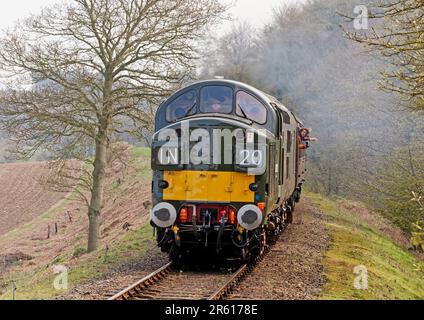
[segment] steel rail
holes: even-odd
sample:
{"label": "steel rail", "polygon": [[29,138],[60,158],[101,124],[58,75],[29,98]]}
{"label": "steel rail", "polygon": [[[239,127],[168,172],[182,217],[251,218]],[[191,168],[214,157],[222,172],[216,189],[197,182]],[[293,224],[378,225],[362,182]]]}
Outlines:
{"label": "steel rail", "polygon": [[258,256],[251,263],[247,263],[241,266],[234,275],[232,275],[230,279],[206,300],[223,300],[232,293],[235,288],[244,280],[246,276],[250,274],[255,268],[258,263],[263,260],[263,259],[271,249],[268,245],[263,252]]}
{"label": "steel rail", "polygon": [[165,277],[170,271],[173,262],[169,262],[169,263],[160,268],[149,275],[140,280],[136,283],[130,286],[108,299],[109,300],[128,300],[133,297],[146,288],[152,285]]}
{"label": "steel rail", "polygon": [[[233,274],[230,277],[224,284],[211,295],[208,297],[204,297],[208,300],[222,300],[228,297],[250,273],[252,273],[258,263],[263,260],[266,255],[271,251],[272,244],[266,246],[264,250],[252,261],[243,265]],[[171,274],[172,266],[172,262],[169,263],[160,268],[137,282],[107,300],[129,300],[133,298],[137,298],[142,292],[166,277]]]}

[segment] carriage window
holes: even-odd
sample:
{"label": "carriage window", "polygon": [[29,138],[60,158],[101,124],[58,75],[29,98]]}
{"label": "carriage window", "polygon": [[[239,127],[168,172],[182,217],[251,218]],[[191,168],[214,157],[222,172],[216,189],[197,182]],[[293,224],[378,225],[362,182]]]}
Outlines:
{"label": "carriage window", "polygon": [[243,91],[239,91],[237,94],[237,115],[251,120],[256,122],[260,124],[265,124],[267,117],[267,111],[264,105],[253,96]]}
{"label": "carriage window", "polygon": [[230,87],[222,86],[206,86],[201,89],[200,108],[201,113],[223,113],[227,114],[232,112],[233,108],[233,91]]}
{"label": "carriage window", "polygon": [[176,121],[187,116],[192,115],[196,113],[196,90],[191,90],[184,93],[175,99],[168,105],[166,113],[166,118],[168,122]]}

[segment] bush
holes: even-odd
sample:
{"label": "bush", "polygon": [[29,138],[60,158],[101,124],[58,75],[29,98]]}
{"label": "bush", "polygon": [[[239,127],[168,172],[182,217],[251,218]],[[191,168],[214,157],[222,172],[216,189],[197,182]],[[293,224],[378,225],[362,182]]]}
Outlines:
{"label": "bush", "polygon": [[81,256],[86,253],[86,249],[80,246],[75,248],[72,256],[73,258],[77,258]]}
{"label": "bush", "polygon": [[[414,248],[419,250],[424,251],[424,224],[422,221],[418,221],[414,223],[413,224],[413,230],[411,240],[411,244],[412,244]],[[421,195],[420,194],[413,191],[412,194],[413,194],[413,198],[412,200],[416,202],[420,208],[420,212],[424,210],[424,203]]]}

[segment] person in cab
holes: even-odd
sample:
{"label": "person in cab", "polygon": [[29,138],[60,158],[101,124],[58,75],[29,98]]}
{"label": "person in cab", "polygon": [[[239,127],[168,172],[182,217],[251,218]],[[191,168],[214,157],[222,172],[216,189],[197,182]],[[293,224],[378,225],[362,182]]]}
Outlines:
{"label": "person in cab", "polygon": [[300,128],[299,133],[300,142],[299,145],[299,149],[305,150],[305,149],[309,148],[309,142],[313,142],[318,141],[318,138],[314,137],[310,137],[311,129],[305,128]]}

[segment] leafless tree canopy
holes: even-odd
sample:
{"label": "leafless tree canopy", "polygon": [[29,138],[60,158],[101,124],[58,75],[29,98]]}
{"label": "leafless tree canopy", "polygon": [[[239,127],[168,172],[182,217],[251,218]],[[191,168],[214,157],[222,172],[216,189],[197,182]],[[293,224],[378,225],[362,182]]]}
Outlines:
{"label": "leafless tree canopy", "polygon": [[384,56],[386,60],[391,63],[391,67],[386,69],[383,73],[383,80],[380,85],[384,90],[401,94],[407,102],[409,108],[413,110],[424,110],[424,2],[421,0],[396,0],[392,1],[382,1],[373,8],[370,13],[371,17],[381,21],[378,26],[364,33],[350,32],[348,34],[352,39],[360,42]]}
{"label": "leafless tree canopy", "polygon": [[0,39],[0,66],[9,77],[6,88],[0,93],[0,126],[11,134],[16,144],[17,151],[28,157],[42,146],[56,154],[58,159],[80,158],[86,159],[88,155],[94,155],[92,178],[89,183],[91,198],[89,207],[90,227],[89,251],[97,247],[99,218],[103,200],[104,178],[107,163],[106,159],[112,139],[122,133],[138,133],[153,126],[154,107],[190,74],[195,56],[195,40],[204,33],[205,28],[221,17],[226,8],[216,0],[72,0],[63,4],[44,9],[40,15],[30,17],[19,24]]}
{"label": "leafless tree canopy", "polygon": [[234,24],[231,31],[220,39],[212,38],[208,38],[205,44],[203,44],[202,59],[200,66],[200,73],[202,78],[211,78],[215,76],[223,76],[224,78],[235,79],[244,82],[251,82],[252,80],[249,74],[254,63],[257,58],[257,30],[247,22],[239,24]]}
{"label": "leafless tree canopy", "polygon": [[[85,139],[96,137],[99,123],[109,123],[108,131],[138,130],[152,123],[152,107],[178,85],[191,68],[194,55],[194,41],[205,26],[224,10],[216,0],[143,0],[75,0],[66,6],[62,5],[45,9],[40,16],[33,16],[19,24],[0,41],[1,67],[12,75],[7,92],[3,93],[1,98],[3,123],[13,133],[18,142],[32,147],[31,152],[42,144],[54,147],[63,144],[72,145]],[[22,144],[18,150],[24,150]]]}

